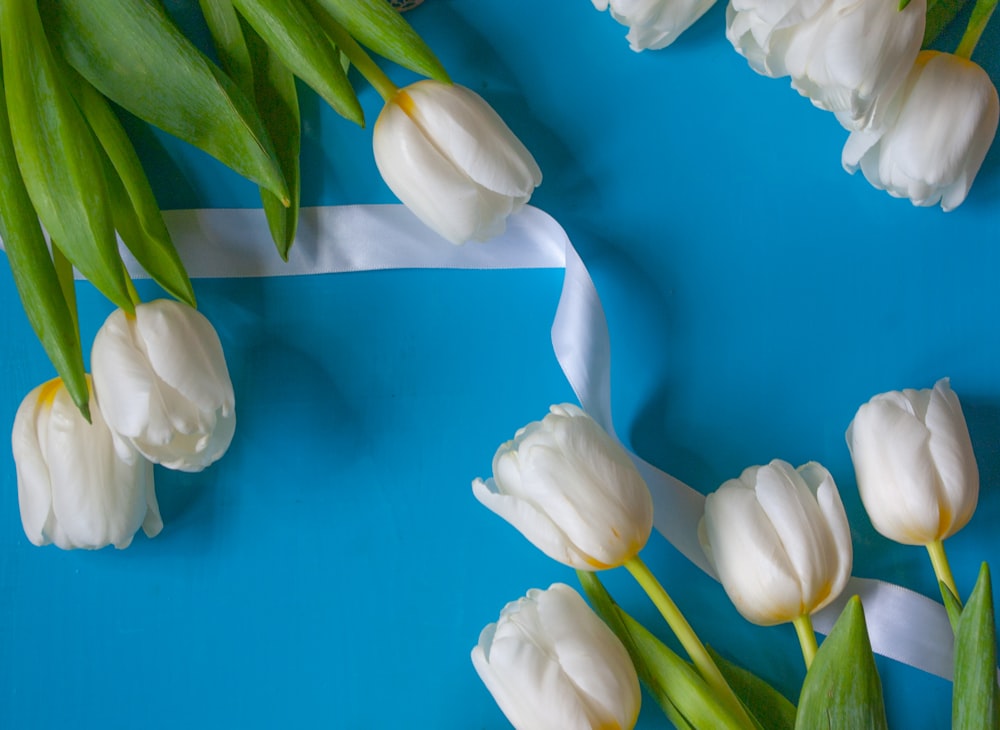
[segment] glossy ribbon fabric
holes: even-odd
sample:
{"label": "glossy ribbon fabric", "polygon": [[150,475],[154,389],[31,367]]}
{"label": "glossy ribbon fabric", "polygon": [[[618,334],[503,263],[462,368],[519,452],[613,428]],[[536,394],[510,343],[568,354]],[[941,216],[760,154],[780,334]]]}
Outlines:
{"label": "glossy ribbon fabric", "polygon": [[[298,233],[287,264],[276,255],[262,210],[236,209],[165,211],[166,221],[191,276],[208,278],[282,276],[409,268],[486,269],[565,268],[564,285],[550,333],[557,358],[582,407],[613,434],[610,388],[610,345],[607,325],[600,299],[587,269],[560,225],[541,210],[529,206],[509,220],[506,233],[486,243],[455,247],[422,225],[401,204],[303,208]],[[841,599],[813,617],[815,627],[827,634],[848,597],[858,593],[863,601],[873,649],[878,653],[945,678],[952,677],[952,633],[943,605],[907,589],[881,581],[853,578]],[[708,573],[713,574],[697,540],[697,526],[704,508],[705,496],[634,455],[632,456],[653,493],[656,528],[684,555]],[[127,262],[135,276],[144,276],[132,260]]]}

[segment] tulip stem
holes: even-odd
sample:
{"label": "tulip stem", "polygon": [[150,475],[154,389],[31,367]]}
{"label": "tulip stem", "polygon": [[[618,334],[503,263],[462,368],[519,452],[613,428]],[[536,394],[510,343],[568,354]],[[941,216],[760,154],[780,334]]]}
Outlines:
{"label": "tulip stem", "polygon": [[142,299],[138,293],[133,280],[126,269],[124,277],[127,291],[130,299],[134,305],[138,305],[142,303]]}
{"label": "tulip stem", "polygon": [[942,540],[936,540],[926,545],[935,574],[938,580],[946,586],[957,599],[959,595],[954,579]]}
{"label": "tulip stem", "polygon": [[955,52],[956,56],[969,60],[997,5],[997,0],[977,0],[964,33]]}
{"label": "tulip stem", "polygon": [[809,669],[815,657],[818,650],[818,646],[816,636],[809,614],[804,614],[793,620],[793,622],[798,638],[807,670]]}
{"label": "tulip stem", "polygon": [[379,94],[385,102],[391,100],[399,89],[344,27],[331,16],[317,7],[316,18],[329,38]]}
{"label": "tulip stem", "polygon": [[624,565],[650,598],[670,627],[690,657],[695,667],[709,686],[713,689],[732,712],[750,728],[754,726],[741,702],[723,676],[705,647],[672,599],[640,557],[634,556],[625,561]]}

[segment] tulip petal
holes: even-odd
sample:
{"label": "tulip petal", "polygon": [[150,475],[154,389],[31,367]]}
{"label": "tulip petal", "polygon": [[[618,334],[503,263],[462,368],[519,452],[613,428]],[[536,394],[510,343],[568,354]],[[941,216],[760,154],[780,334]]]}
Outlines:
{"label": "tulip petal", "polygon": [[[631,727],[637,717],[641,700],[638,682],[634,673],[626,670],[631,661],[625,648],[606,624],[596,619],[593,612],[576,591],[563,584],[556,584],[537,597],[539,619],[544,627],[560,665],[573,681],[587,707],[594,727]],[[603,661],[595,664],[594,655],[602,657]]]}
{"label": "tulip petal", "polygon": [[19,506],[23,529],[30,542],[36,545],[44,545],[50,541],[45,532],[45,526],[50,517],[52,500],[50,476],[43,454],[44,447],[39,441],[47,431],[48,409],[42,402],[59,381],[51,381],[32,390],[23,400],[16,413],[12,430],[12,448],[16,468]]}
{"label": "tulip petal", "polygon": [[[938,481],[928,447],[930,435],[926,427],[916,416],[914,403],[902,393],[892,392],[877,396],[860,408],[849,430],[849,445],[854,462],[860,496],[871,521],[877,531],[893,540],[906,544],[924,545],[939,538],[940,512],[938,502]],[[885,443],[890,433],[892,443]]]}
{"label": "tulip petal", "polygon": [[496,482],[492,478],[486,481],[477,478],[472,484],[474,496],[486,507],[508,522],[551,558],[572,567],[584,570],[593,570],[607,567],[602,565],[593,565],[591,560],[576,551],[566,537],[552,521],[530,503],[516,497],[497,492]]}
{"label": "tulip petal", "polygon": [[112,544],[119,548],[127,547],[146,514],[145,485],[140,486],[145,465],[140,459],[129,465],[116,458],[110,433],[97,402],[92,404],[92,423],[88,424],[79,413],[65,389],[60,389],[53,401],[50,422],[47,460],[52,478],[53,512],[70,546],[94,549]]}
{"label": "tulip petal", "polygon": [[373,147],[376,164],[385,182],[397,197],[424,223],[455,245],[471,240],[487,240],[495,232],[512,208],[512,203],[503,196],[484,189],[474,183],[423,136],[418,126],[397,105],[388,104],[377,119],[373,136]]}
{"label": "tulip petal", "polygon": [[542,174],[532,155],[491,106],[477,94],[462,86],[442,84],[432,80],[425,80],[409,86],[399,93],[409,95],[411,103],[402,106],[427,139],[456,167],[477,184],[490,191],[512,198],[526,197],[541,183]]}
{"label": "tulip petal", "polygon": [[233,390],[219,337],[207,318],[195,309],[176,301],[159,299],[136,308],[136,323],[137,335],[143,342],[151,364],[158,377],[206,412],[221,409],[225,412],[232,408],[235,400]]}
{"label": "tulip petal", "polygon": [[956,394],[951,389],[948,379],[942,379],[936,383],[931,393],[926,414],[926,423],[930,436],[928,448],[940,479],[941,499],[943,506],[940,529],[942,539],[949,537],[966,525],[977,507],[979,488],[979,474],[965,418]]}
{"label": "tulip petal", "polygon": [[487,625],[471,655],[474,666],[501,709],[516,728],[628,728],[633,726],[638,713],[640,693],[635,670],[622,644],[573,589],[563,584],[555,584],[545,591],[533,589],[523,598],[505,606],[497,623]]}
{"label": "tulip petal", "polygon": [[800,586],[774,527],[757,500],[753,490],[743,484],[741,480],[730,480],[705,499],[704,532],[711,547],[711,555],[725,590],[740,613],[749,620],[760,625],[772,625],[793,620],[799,616],[802,602]]}

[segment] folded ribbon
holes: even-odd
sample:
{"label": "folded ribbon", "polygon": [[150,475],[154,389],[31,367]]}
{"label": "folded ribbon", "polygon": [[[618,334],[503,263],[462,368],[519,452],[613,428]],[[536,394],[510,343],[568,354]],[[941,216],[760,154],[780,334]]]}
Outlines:
{"label": "folded ribbon", "polygon": [[[229,209],[166,211],[165,219],[191,276],[207,278],[280,276],[412,268],[479,269],[565,268],[565,280],[550,334],[557,359],[582,406],[613,435],[610,384],[610,345],[606,316],[590,275],[562,227],[539,208],[527,207],[510,219],[505,233],[489,242],[455,247],[425,227],[400,204],[303,208],[296,240],[287,263],[280,260],[273,249],[262,210]],[[843,598],[813,617],[817,630],[828,633],[848,596],[858,594],[863,600],[873,649],[878,653],[945,678],[952,678],[952,632],[942,604],[897,585],[870,579],[852,578]],[[704,495],[634,455],[632,456],[653,492],[656,528],[686,557],[708,573],[713,574],[697,540],[697,526],[704,508]],[[145,275],[134,261],[126,260],[134,276]]]}

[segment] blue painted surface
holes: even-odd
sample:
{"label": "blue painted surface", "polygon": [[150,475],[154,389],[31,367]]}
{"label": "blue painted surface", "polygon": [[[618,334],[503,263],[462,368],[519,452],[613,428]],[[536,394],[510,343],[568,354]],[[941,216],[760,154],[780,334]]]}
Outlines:
{"label": "blue painted surface", "polygon": [[[494,448],[519,426],[572,395],[552,355],[547,335],[560,289],[560,272],[421,272],[196,282],[201,307],[218,328],[232,368],[238,401],[238,435],[227,458],[200,475],[156,472],[165,529],[154,541],[139,536],[128,551],[71,552],[31,547],[20,531],[12,457],[0,449],[0,728],[338,727],[502,728],[506,725],[467,660],[480,629],[529,587],[575,579],[474,501],[468,482],[488,472]],[[969,527],[948,543],[960,588],[970,590],[980,560],[1000,564],[995,524],[1000,520],[1000,147],[995,145],[967,202],[953,214],[914,208],[843,172],[838,161],[845,132],[780,81],[757,77],[724,40],[724,9],[718,6],[669,50],[632,54],[618,25],[584,3],[428,1],[409,16],[457,80],[486,96],[535,154],[546,176],[532,202],[562,222],[593,274],[607,312],[612,342],[612,391],[617,431],[641,456],[704,491],[771,457],[824,463],[837,479],[852,521],[858,575],[890,579],[933,596],[936,590],[922,550],[894,546],[875,533],[861,511],[843,433],[857,406],[881,390],[928,386],[948,374],[965,405],[983,477],[981,505]],[[752,628],[732,610],[722,590],[655,536],[644,555],[705,639],[794,695],[803,671],[791,628]],[[306,93],[303,204],[392,202],[370,159],[370,131],[352,127]],[[163,207],[256,207],[256,188],[173,139],[135,127]],[[10,424],[22,395],[52,374],[6,275],[0,278],[1,422]],[[950,684],[888,661],[880,662],[893,727],[932,730],[948,725]],[[80,285],[81,323],[88,342],[110,308],[88,285]],[[614,572],[606,580],[624,606],[661,629],[627,576]],[[993,21],[976,58],[1000,81],[1000,25]],[[662,717],[647,699],[640,728],[663,727]],[[378,115],[378,97],[362,84],[368,120]],[[190,5],[171,3],[190,23]],[[398,83],[412,77],[390,68]]]}

